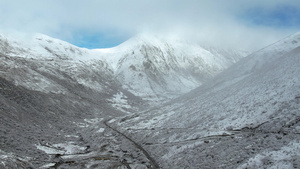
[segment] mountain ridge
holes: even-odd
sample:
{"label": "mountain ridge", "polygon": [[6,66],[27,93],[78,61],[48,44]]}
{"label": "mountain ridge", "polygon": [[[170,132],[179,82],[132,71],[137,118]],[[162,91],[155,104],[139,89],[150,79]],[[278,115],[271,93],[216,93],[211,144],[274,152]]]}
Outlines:
{"label": "mountain ridge", "polygon": [[[84,48],[79,48],[66,42],[40,34],[36,34],[31,38],[26,38],[30,40],[12,40],[1,36],[2,47],[5,46],[1,51],[5,55],[21,57],[28,59],[41,59],[45,62],[56,62],[68,63],[63,67],[74,67],[76,70],[76,65],[82,67],[94,65],[96,63],[102,65],[98,74],[110,74],[111,78],[118,81],[124,88],[137,96],[142,97],[146,100],[155,102],[173,98],[198,86],[208,79],[214,76],[241,58],[247,56],[247,52],[230,51],[211,49],[207,50],[196,44],[185,44],[181,42],[173,41],[169,42],[161,38],[142,35],[136,36],[113,48],[88,50]],[[22,82],[17,83],[22,85]]]}
{"label": "mountain ridge", "polygon": [[[118,79],[124,83],[126,88],[142,97],[148,97],[152,98],[159,97],[173,98],[194,88],[200,85],[205,81],[225,69],[230,65],[234,63],[241,58],[246,56],[247,52],[230,51],[222,50],[217,51],[217,50],[211,47],[209,51],[197,44],[186,44],[180,41],[175,41],[169,42],[163,39],[140,35],[140,36],[135,37],[112,49],[113,50],[122,51],[121,58],[115,66],[117,79]],[[136,86],[136,84],[144,84],[141,86]],[[122,49],[117,50],[118,46]],[[149,89],[148,92],[144,88]]]}

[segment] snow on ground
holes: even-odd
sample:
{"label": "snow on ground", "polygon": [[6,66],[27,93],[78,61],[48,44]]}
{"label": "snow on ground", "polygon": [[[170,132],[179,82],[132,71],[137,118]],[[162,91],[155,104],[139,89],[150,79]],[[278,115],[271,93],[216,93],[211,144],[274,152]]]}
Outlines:
{"label": "snow on ground", "polygon": [[[234,148],[240,149],[243,145],[252,144],[253,140],[249,139],[251,135],[258,138],[263,137],[261,143],[255,143],[261,146],[253,151],[259,155],[255,159],[261,160],[262,156],[269,156],[275,168],[281,166],[291,167],[291,162],[294,166],[296,164],[290,160],[298,157],[288,158],[287,163],[275,155],[270,154],[268,148],[272,153],[276,152],[284,157],[292,149],[299,149],[298,144],[292,143],[299,141],[299,137],[295,134],[299,126],[299,117],[300,57],[300,34],[296,34],[275,44],[274,46],[270,46],[249,56],[203,85],[187,94],[173,100],[163,105],[152,108],[139,115],[122,118],[118,121],[119,128],[127,129],[126,131],[134,137],[149,146],[150,151],[158,156],[163,156],[166,158],[160,160],[164,163],[166,168],[182,162],[182,166],[194,167],[201,164],[221,166],[234,166],[241,162],[243,159],[251,157],[251,152],[245,150],[239,153],[245,153],[244,158],[234,157],[237,163],[227,164],[220,164],[221,159],[212,158],[216,156],[225,160],[232,154],[228,154],[231,148],[224,148],[222,155],[216,155],[217,147],[221,148],[222,143],[229,146],[233,146],[234,151],[239,152]],[[283,142],[279,141],[282,137],[292,148],[287,151],[288,148],[283,147]],[[271,134],[271,139],[264,139],[270,143],[265,145],[263,138],[268,138]],[[204,159],[201,163],[197,162],[197,157]],[[172,112],[170,116],[163,115]],[[255,130],[262,130],[259,134]],[[281,150],[277,152],[276,146]]]}
{"label": "snow on ground", "polygon": [[[147,120],[141,120],[140,122],[133,126],[132,127],[131,129],[138,129],[149,128],[149,129],[153,127],[154,126],[158,127],[159,126],[160,126],[165,123],[168,118],[168,117],[172,116],[175,112],[173,111],[169,111],[171,112],[165,112],[167,113],[160,114],[151,119]],[[133,120],[137,120],[136,118]],[[154,124],[156,125],[153,125]]]}
{"label": "snow on ground", "polygon": [[36,145],[37,149],[44,151],[46,154],[64,154],[66,151],[64,149],[60,149],[56,147],[52,147],[40,145]]}
{"label": "snow on ground", "polygon": [[71,137],[76,138],[80,137],[76,135],[65,135],[65,137],[69,137],[70,138]]}
{"label": "snow on ground", "polygon": [[103,128],[99,128],[97,132],[99,133],[103,133],[105,129]]}
{"label": "snow on ground", "polygon": [[93,124],[93,125],[98,123],[104,120],[102,119],[104,118],[95,118],[91,119],[84,119],[84,121],[88,123]]}
{"label": "snow on ground", "polygon": [[127,112],[126,109],[129,109],[133,107],[127,103],[129,102],[127,101],[128,97],[126,96],[121,92],[118,93],[114,95],[113,96],[112,98],[108,99],[107,100],[112,103],[110,104],[115,108],[123,112]]}
{"label": "snow on ground", "polygon": [[49,163],[47,164],[46,164],[42,166],[39,167],[39,169],[47,169],[55,166],[57,164],[55,163]]}
{"label": "snow on ground", "polygon": [[30,165],[28,161],[32,159],[33,158],[27,157],[20,157],[17,155],[12,153],[8,153],[3,151],[0,149],[0,168],[16,168],[25,167],[23,168],[27,167],[25,166],[30,167]]}
{"label": "snow on ground", "polygon": [[54,154],[77,154],[83,152],[86,148],[87,147],[82,147],[74,144],[74,142],[69,142],[65,143],[61,143],[55,144],[49,145],[51,144],[40,145],[36,145],[36,147],[40,150],[44,151],[47,154],[53,155]]}
{"label": "snow on ground", "polygon": [[98,118],[88,119],[83,119],[84,122],[73,122],[74,124],[81,128],[86,128],[92,126],[96,126],[101,122],[103,121],[103,118],[100,118],[96,117]]}
{"label": "snow on ground", "polygon": [[[275,151],[265,151],[259,154],[258,154],[254,157],[249,159],[246,163],[239,166],[238,165],[238,169],[261,168],[282,168],[289,169],[296,168],[300,167],[300,145],[299,140],[290,143],[286,146],[279,148],[279,150]],[[298,163],[299,166],[293,166],[293,162],[292,161],[293,157],[297,159],[298,157]]]}

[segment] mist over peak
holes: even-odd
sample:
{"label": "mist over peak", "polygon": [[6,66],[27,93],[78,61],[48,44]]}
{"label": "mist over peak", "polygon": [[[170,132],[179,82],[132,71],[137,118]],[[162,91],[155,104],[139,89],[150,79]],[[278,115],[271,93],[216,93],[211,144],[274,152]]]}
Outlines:
{"label": "mist over peak", "polygon": [[215,46],[223,47],[238,48],[248,50],[256,50],[265,46],[299,30],[299,3],[295,0],[286,1],[282,0],[270,1],[257,1],[259,0],[238,2],[230,0],[225,3],[219,0],[215,1],[197,1],[191,0],[182,2],[178,0],[167,0],[162,2],[157,0],[152,1],[148,0],[142,2],[137,0],[132,0],[124,2],[120,1],[107,1],[103,0],[99,1],[87,2],[80,1],[46,2],[41,3],[35,0],[29,0],[25,6],[22,2],[15,1],[13,2],[1,2],[0,18],[2,22],[0,30],[14,30],[22,32],[31,33],[39,32],[53,37],[67,41],[77,46],[89,48],[103,48],[116,46],[132,36],[145,32],[151,32],[162,34],[173,35],[194,41],[203,41],[203,43],[210,43]]}

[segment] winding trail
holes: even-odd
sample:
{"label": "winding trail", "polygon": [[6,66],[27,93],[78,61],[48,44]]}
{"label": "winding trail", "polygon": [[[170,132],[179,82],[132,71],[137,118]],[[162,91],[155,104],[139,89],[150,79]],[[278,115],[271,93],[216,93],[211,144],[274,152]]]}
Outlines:
{"label": "winding trail", "polygon": [[116,132],[121,135],[134,144],[134,145],[137,149],[141,150],[146,157],[147,158],[154,169],[158,169],[160,168],[158,164],[143,147],[132,139],[126,135],[115,128],[114,128],[107,123],[107,122],[111,120],[110,118],[109,120],[107,120],[103,122],[105,126],[106,126]]}

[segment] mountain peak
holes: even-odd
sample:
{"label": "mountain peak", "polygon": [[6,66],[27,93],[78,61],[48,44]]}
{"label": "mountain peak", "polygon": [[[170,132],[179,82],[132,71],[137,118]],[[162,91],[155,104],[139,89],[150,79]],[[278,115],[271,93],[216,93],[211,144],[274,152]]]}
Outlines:
{"label": "mountain peak", "polygon": [[16,41],[19,43],[9,43],[5,46],[12,47],[8,50],[7,55],[15,55],[26,58],[26,57],[39,59],[58,60],[73,62],[77,64],[82,62],[87,63],[99,62],[103,63],[108,70],[112,70],[116,78],[126,89],[135,94],[143,97],[160,99],[171,98],[186,92],[198,86],[208,79],[214,76],[241,58],[247,56],[243,53],[239,53],[227,52],[223,50],[219,50],[212,48],[206,49],[198,44],[179,39],[176,35],[172,36],[167,36],[156,34],[144,33],[135,36],[116,47],[104,49],[97,49],[91,50],[80,48],[63,41],[41,34],[35,34],[27,41]]}

